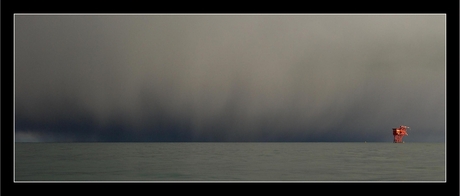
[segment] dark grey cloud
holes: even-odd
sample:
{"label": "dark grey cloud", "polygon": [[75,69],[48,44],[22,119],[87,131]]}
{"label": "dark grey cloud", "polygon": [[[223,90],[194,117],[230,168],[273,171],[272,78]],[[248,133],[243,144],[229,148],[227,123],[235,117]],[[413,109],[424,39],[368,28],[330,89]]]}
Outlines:
{"label": "dark grey cloud", "polygon": [[406,140],[419,141],[445,141],[445,15],[15,15],[15,92],[16,138],[20,140],[67,141],[364,141],[392,141],[391,128],[403,124],[412,127]]}

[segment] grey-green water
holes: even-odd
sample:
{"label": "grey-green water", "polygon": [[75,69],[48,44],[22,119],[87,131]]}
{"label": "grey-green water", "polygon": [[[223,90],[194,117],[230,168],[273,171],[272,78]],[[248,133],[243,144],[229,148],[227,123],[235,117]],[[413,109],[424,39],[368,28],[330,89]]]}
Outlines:
{"label": "grey-green water", "polygon": [[402,144],[386,143],[15,143],[15,163],[14,176],[16,182],[33,181],[147,181],[217,181],[310,181],[314,182],[321,181],[435,181],[445,182],[445,143],[406,143]]}

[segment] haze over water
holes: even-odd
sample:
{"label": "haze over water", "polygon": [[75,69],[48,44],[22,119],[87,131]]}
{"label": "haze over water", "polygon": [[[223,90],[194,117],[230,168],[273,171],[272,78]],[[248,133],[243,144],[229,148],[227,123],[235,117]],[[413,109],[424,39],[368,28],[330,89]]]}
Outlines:
{"label": "haze over water", "polygon": [[408,142],[445,142],[446,82],[446,14],[345,14],[341,15],[313,14],[199,14],[79,15],[16,14],[14,20],[15,72],[15,140],[39,142],[311,142],[386,142],[391,135],[391,128],[401,125],[410,126]]}

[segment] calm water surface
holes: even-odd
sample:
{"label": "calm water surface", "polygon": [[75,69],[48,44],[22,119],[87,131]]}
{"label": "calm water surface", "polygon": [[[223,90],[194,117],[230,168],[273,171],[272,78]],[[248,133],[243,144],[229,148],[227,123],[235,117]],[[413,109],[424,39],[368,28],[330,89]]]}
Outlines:
{"label": "calm water surface", "polygon": [[402,144],[386,143],[15,143],[15,178],[16,182],[27,181],[441,181],[445,181],[445,143],[406,143]]}

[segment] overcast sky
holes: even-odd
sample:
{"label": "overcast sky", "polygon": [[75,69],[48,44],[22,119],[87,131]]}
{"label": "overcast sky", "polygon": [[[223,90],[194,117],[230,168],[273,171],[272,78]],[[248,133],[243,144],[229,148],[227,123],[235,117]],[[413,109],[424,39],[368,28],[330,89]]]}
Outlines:
{"label": "overcast sky", "polygon": [[445,15],[15,15],[15,141],[267,141],[322,141],[393,142],[392,128],[401,125],[410,126],[405,142],[443,142],[445,138]]}

